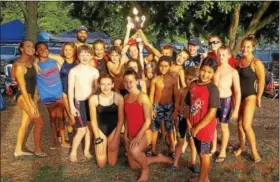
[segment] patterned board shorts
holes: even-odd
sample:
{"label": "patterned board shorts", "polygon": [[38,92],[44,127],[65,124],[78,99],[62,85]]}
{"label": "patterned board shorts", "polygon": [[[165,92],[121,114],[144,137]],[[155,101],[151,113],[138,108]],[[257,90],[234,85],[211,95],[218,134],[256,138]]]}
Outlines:
{"label": "patterned board shorts", "polygon": [[218,119],[220,123],[228,124],[228,123],[230,119],[230,117],[232,105],[231,97],[227,97],[229,98],[220,98],[220,108],[218,108],[216,116]]}
{"label": "patterned board shorts", "polygon": [[171,132],[173,128],[172,111],[173,113],[173,103],[165,104],[163,104],[153,103],[153,111],[155,112],[156,116],[156,117],[152,119],[152,122],[151,127],[153,131],[159,131],[160,129],[161,122],[164,121],[164,124],[166,132]]}
{"label": "patterned board shorts", "polygon": [[202,141],[200,140],[195,137],[193,138],[194,140],[195,146],[198,153],[201,154],[208,154],[210,153],[211,143],[210,141]]}

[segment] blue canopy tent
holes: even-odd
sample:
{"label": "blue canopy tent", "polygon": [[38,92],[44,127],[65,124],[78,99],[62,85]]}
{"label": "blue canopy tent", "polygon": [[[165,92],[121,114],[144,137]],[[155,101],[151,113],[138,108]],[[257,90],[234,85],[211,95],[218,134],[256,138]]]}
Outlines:
{"label": "blue canopy tent", "polygon": [[173,41],[171,44],[171,46],[177,49],[177,50],[181,50],[184,49],[185,45],[176,41]]}
{"label": "blue canopy tent", "polygon": [[24,41],[24,36],[25,28],[23,23],[19,20],[15,20],[8,22],[1,25],[0,29],[1,35],[0,41],[2,42],[9,43],[17,43],[22,41],[23,39]]}
{"label": "blue canopy tent", "polygon": [[51,34],[44,31],[40,31],[40,34],[39,32],[37,40],[39,41],[48,42],[50,38]]}
{"label": "blue canopy tent", "polygon": [[[50,42],[75,42],[77,40],[76,37],[76,29],[74,29],[69,31],[68,31],[55,35],[50,36]],[[103,33],[99,32],[88,32],[87,44],[88,43],[93,43],[95,40],[100,39],[104,41],[107,45],[110,45],[111,41],[110,37]]]}
{"label": "blue canopy tent", "polygon": [[[25,38],[25,24],[21,21],[17,19],[3,24],[2,24],[0,28],[1,35],[0,40],[1,43],[18,43],[24,40]],[[48,33],[43,31],[40,31],[39,35],[38,33],[38,41],[41,41],[48,42],[51,34]]]}
{"label": "blue canopy tent", "polygon": [[161,40],[159,44],[160,46],[161,47],[162,47],[169,44],[168,43],[166,40]]}

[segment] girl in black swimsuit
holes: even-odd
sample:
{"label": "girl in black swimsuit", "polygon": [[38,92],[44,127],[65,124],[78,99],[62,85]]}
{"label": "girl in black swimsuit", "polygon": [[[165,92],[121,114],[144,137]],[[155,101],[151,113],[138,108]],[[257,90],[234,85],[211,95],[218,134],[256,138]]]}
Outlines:
{"label": "girl in black swimsuit", "polygon": [[18,157],[26,155],[34,155],[29,152],[24,152],[22,149],[25,136],[26,133],[31,121],[34,121],[35,126],[33,132],[34,141],[35,145],[35,149],[34,154],[40,157],[48,157],[41,149],[41,136],[43,125],[43,121],[42,117],[39,112],[38,108],[33,99],[35,93],[36,79],[36,71],[31,61],[31,57],[35,54],[34,43],[31,41],[26,40],[20,43],[19,49],[21,53],[21,57],[14,63],[12,70],[13,75],[16,79],[19,85],[19,89],[16,94],[17,103],[22,113],[20,126],[17,135],[17,139],[16,148],[14,154],[15,157]]}
{"label": "girl in black swimsuit", "polygon": [[[256,143],[256,139],[255,134],[252,127],[252,123],[255,110],[256,106],[261,107],[261,99],[263,92],[265,84],[265,71],[263,63],[257,58],[253,56],[253,51],[255,47],[256,43],[253,37],[246,37],[241,44],[241,49],[243,56],[239,62],[237,69],[239,74],[240,79],[241,93],[241,99],[242,97],[240,111],[238,121],[238,129],[239,139],[240,145],[238,150],[234,151],[234,155],[238,156],[244,151],[245,147],[245,139],[247,138],[253,155],[253,159],[255,163],[260,162],[261,158],[257,150]],[[258,85],[256,90],[256,82]]]}
{"label": "girl in black swimsuit", "polygon": [[101,92],[100,94],[91,96],[89,100],[90,114],[93,131],[95,139],[95,151],[97,164],[99,168],[104,168],[107,163],[113,166],[116,164],[118,155],[119,146],[121,129],[124,121],[124,108],[123,97],[119,94],[112,91],[114,86],[113,79],[110,75],[101,75],[98,81],[100,88]]}

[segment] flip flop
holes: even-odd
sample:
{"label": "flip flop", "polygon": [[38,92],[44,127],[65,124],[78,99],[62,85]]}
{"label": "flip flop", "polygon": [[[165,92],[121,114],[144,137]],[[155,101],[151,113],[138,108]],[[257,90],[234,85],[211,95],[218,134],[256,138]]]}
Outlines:
{"label": "flip flop", "polygon": [[14,152],[14,157],[28,156],[32,156],[33,154],[34,153],[26,152]]}
{"label": "flip flop", "polygon": [[218,157],[215,161],[216,163],[220,163],[224,162],[224,161],[226,157]]}
{"label": "flip flop", "polygon": [[244,151],[241,151],[241,153],[237,155],[237,150],[235,150],[232,152],[235,157],[237,157],[243,154]]}
{"label": "flip flop", "polygon": [[46,153],[42,152],[35,152],[34,154],[38,157],[39,157],[43,158],[48,156]]}

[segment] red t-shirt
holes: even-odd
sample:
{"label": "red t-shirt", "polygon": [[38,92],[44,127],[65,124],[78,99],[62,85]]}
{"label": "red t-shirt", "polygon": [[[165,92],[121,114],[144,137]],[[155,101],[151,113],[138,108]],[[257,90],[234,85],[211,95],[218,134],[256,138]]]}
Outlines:
{"label": "red t-shirt", "polygon": [[[232,55],[228,61],[229,66],[230,64],[235,70],[237,66],[237,64],[235,59]],[[210,57],[216,59],[218,62],[217,55],[215,53],[211,52],[209,54],[208,52],[208,57]]]}
{"label": "red t-shirt", "polygon": [[[210,108],[218,108],[220,105],[219,91],[216,85],[212,82],[209,83],[205,85],[198,85],[197,82],[193,82],[195,83],[192,83],[185,99],[185,103],[190,106],[190,113],[189,118],[192,125],[193,126],[194,126],[201,122],[201,121],[208,112]],[[200,140],[201,141],[212,141],[214,138],[214,134],[216,126],[216,118],[213,118],[208,125],[207,125],[203,128],[197,133],[196,138]]]}

